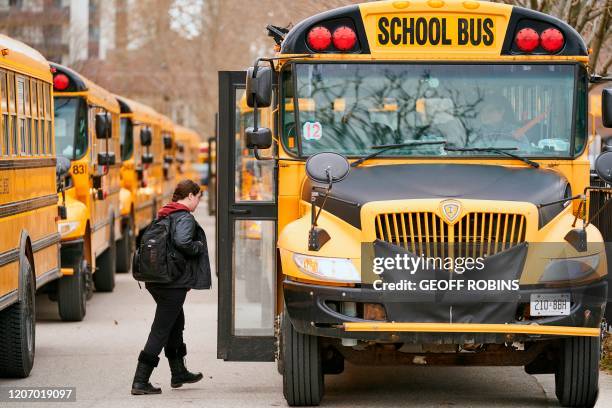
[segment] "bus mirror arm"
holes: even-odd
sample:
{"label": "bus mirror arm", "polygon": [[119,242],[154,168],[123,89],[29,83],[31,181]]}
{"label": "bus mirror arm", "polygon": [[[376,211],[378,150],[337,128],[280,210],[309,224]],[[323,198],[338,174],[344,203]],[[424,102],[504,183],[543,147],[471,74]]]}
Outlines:
{"label": "bus mirror arm", "polygon": [[320,207],[318,211],[316,211],[316,201],[320,194],[320,193],[316,191],[316,187],[313,187],[311,193],[311,226],[308,239],[308,249],[312,251],[318,251],[325,243],[329,241],[330,237],[329,233],[324,229],[317,226],[317,222],[322,210],[324,207],[332,187],[333,181],[328,168],[327,172],[328,176],[328,185]]}
{"label": "bus mirror arm", "polygon": [[[587,251],[587,233],[586,229],[593,219],[597,219],[600,214],[609,206],[612,201],[612,198],[607,198],[603,204],[593,215],[589,215],[589,219],[582,218],[582,228],[575,228],[569,231],[564,238],[575,249],[579,252],[583,252]],[[585,211],[587,195],[589,191],[595,191],[607,193],[612,193],[612,188],[608,187],[601,187],[587,186],[584,190],[584,194],[581,195],[581,200],[573,222],[571,227],[575,227],[579,216]]]}
{"label": "bus mirror arm", "polygon": [[257,160],[274,160],[274,157],[265,157],[261,156],[257,147],[256,146],[253,150],[254,156]]}
{"label": "bus mirror arm", "polygon": [[61,220],[63,220],[67,219],[66,194],[65,196],[65,177],[61,177],[60,186],[60,190],[62,199],[62,203],[58,208],[58,214]]}

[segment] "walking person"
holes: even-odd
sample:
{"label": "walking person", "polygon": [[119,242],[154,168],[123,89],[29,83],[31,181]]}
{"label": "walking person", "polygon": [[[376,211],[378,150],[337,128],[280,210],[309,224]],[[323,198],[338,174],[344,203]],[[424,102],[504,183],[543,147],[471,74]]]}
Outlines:
{"label": "walking person", "polygon": [[183,340],[183,333],[185,321],[183,306],[187,292],[191,289],[209,289],[211,285],[210,266],[205,233],[192,214],[198,205],[202,195],[199,185],[191,180],[184,180],[177,185],[170,203],[161,208],[158,213],[156,223],[169,221],[169,246],[173,249],[168,256],[168,270],[172,270],[175,277],[170,283],[158,283],[146,282],[145,286],[156,302],[156,312],[146,344],[140,353],[131,391],[132,395],[161,394],[161,389],[153,386],[150,382],[151,373],[160,361],[159,356],[163,347],[171,370],[171,388],[177,388],[187,383],[195,383],[203,378],[203,374],[189,372],[185,366],[186,346]]}

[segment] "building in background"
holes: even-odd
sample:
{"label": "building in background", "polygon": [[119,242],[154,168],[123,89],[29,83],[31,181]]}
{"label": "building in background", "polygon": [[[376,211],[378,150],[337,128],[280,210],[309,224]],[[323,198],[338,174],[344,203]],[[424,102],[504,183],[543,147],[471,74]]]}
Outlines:
{"label": "building in background", "polygon": [[22,41],[36,49],[51,61],[73,66],[77,63],[92,59],[105,59],[108,51],[114,47],[114,35],[115,13],[113,12],[115,0],[0,0],[0,32]]}

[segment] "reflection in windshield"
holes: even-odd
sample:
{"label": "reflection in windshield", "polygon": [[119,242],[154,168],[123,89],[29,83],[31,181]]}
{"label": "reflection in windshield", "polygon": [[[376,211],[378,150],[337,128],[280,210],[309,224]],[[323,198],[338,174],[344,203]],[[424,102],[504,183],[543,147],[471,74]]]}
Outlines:
{"label": "reflection in windshield", "polygon": [[56,148],[57,154],[73,160],[81,158],[87,152],[87,124],[86,115],[87,111],[84,102],[79,98],[55,98],[54,106],[55,108],[55,132]]}
{"label": "reflection in windshield", "polygon": [[[447,140],[450,145],[461,147],[482,147],[515,148],[518,155],[567,157],[571,154],[572,122],[574,94],[574,65],[422,65],[354,63],[350,64],[296,64],[293,69],[297,76],[297,91],[301,140],[297,144],[293,95],[290,74],[285,74],[285,104],[283,137],[287,147],[300,146],[304,155],[330,150],[349,155],[364,155],[372,152],[371,145],[406,143],[415,140]],[[423,155],[427,156],[484,154],[481,152],[446,152],[442,146],[429,145],[392,150],[387,155]]]}

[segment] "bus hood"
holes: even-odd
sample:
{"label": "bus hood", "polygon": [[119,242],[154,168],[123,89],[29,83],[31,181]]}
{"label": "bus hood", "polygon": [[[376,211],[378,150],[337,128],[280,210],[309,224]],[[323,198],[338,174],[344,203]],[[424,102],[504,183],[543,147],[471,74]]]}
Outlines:
{"label": "bus hood", "polygon": [[[325,210],[356,227],[361,229],[360,208],[368,202],[394,200],[437,198],[444,199],[471,199],[526,202],[536,205],[559,200],[565,198],[568,182],[564,177],[553,170],[529,168],[515,168],[493,165],[451,164],[399,164],[395,165],[380,165],[354,168],[344,180],[335,184],[325,205]],[[540,228],[545,225],[564,208],[562,203],[539,208],[539,222]],[[307,179],[302,191],[302,198],[306,201],[310,201],[311,183]],[[319,198],[318,205],[322,204],[322,198]]]}

